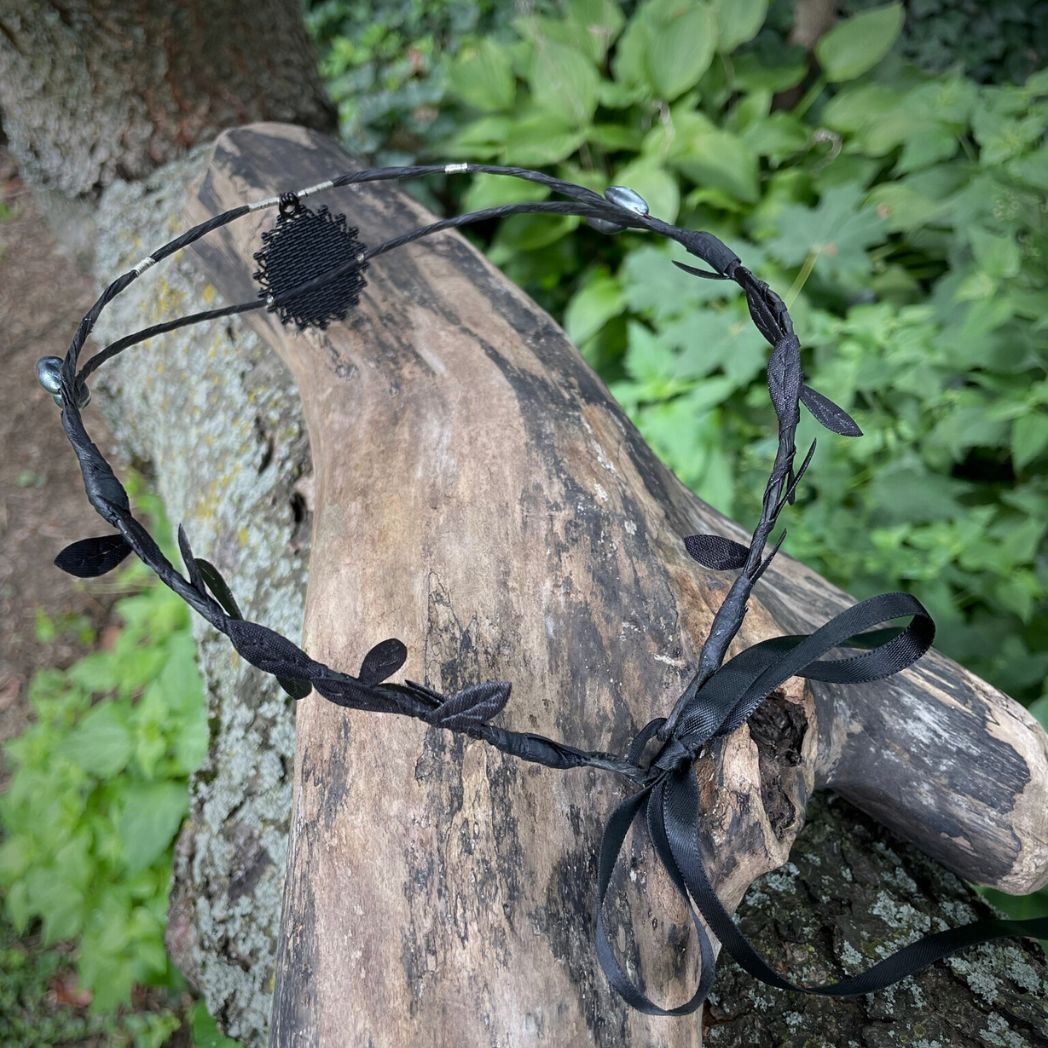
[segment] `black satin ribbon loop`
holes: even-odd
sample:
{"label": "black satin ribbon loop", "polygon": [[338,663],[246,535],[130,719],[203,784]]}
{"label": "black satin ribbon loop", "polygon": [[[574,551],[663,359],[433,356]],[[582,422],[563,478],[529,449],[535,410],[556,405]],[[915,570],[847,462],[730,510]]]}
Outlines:
{"label": "black satin ribbon loop", "polygon": [[[824,988],[797,988],[762,960],[738,930],[710,885],[698,841],[702,810],[693,767],[706,744],[737,729],[767,696],[793,676],[836,682],[857,682],[883,679],[914,663],[931,646],[935,625],[923,605],[908,593],[890,593],[871,598],[837,615],[812,635],[777,637],[748,648],[712,675],[687,703],[673,733],[653,759],[644,789],[622,802],[609,818],[603,835],[598,866],[596,941],[597,957],[612,987],[632,1006],[649,1015],[683,1015],[695,1011],[704,1001],[715,975],[715,955],[702,918],[724,946],[751,974],[779,988],[831,994],[864,993],[909,974],[883,962],[864,974]],[[698,987],[686,1002],[670,1009],[657,1005],[629,978],[612,949],[604,919],[604,905],[613,873],[630,828],[643,814],[656,856],[688,909],[698,937],[701,964]],[[665,721],[654,719],[639,732],[627,754],[635,762]],[[869,648],[862,654],[839,659],[823,659],[838,646]],[[905,628],[874,630],[879,625],[901,617],[912,618]]]}

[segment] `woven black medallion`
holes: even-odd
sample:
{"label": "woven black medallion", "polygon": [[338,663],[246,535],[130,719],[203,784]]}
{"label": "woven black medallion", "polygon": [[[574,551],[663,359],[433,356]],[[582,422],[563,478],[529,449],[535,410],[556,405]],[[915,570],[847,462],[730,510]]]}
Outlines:
{"label": "woven black medallion", "polygon": [[326,206],[314,211],[306,207],[292,194],[285,194],[280,201],[279,216],[274,227],[262,234],[264,247],[253,256],[259,266],[253,277],[260,283],[260,295],[285,325],[293,322],[300,331],[310,327],[325,328],[330,321],[343,319],[356,304],[366,283],[363,273],[367,266],[363,246],[357,238],[357,228],[348,226],[345,214],[331,214]]}

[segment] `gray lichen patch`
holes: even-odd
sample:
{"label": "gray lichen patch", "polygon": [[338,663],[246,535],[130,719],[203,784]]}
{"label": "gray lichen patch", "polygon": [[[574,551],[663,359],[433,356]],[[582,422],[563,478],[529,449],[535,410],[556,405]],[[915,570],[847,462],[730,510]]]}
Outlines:
{"label": "gray lichen patch", "polygon": [[[297,392],[287,372],[243,322],[234,318],[189,327],[133,347],[101,370],[94,382],[95,397],[122,448],[154,475],[171,522],[183,521],[195,553],[212,561],[226,577],[245,615],[293,638],[301,634],[309,536],[292,490],[311,464]],[[294,705],[274,683],[236,657],[227,641],[199,618],[193,624],[209,707],[211,738],[208,759],[193,779],[191,814],[178,849],[169,940],[178,961],[230,1034],[249,1044],[264,1044],[269,1018],[289,820],[294,742]],[[201,150],[137,184],[115,183],[101,201],[96,271],[106,281],[188,226],[182,214],[187,186],[205,167],[209,150]],[[210,307],[217,297],[185,251],[152,268],[105,310],[96,332],[105,342],[163,319]]]}
{"label": "gray lichen patch", "polygon": [[[990,914],[990,908],[965,884],[840,799],[817,795],[809,805],[806,822],[786,867],[755,882],[739,909],[741,927],[771,964],[793,981],[805,984],[833,981],[860,971],[927,932]],[[709,1048],[745,1046],[792,1048],[815,1045],[860,1045],[864,1048],[973,1048],[983,1045],[1029,1048],[1044,1045],[1048,1019],[1048,966],[1040,946],[1028,940],[985,945],[963,952],[877,994],[843,1000],[774,991],[747,976],[726,955],[719,966],[715,1001],[708,1006],[704,1041]]]}

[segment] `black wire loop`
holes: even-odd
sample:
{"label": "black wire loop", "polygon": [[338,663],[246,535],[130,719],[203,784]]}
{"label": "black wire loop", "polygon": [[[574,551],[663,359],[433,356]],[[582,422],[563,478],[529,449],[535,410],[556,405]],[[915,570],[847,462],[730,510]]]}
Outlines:
{"label": "black wire loop", "polygon": [[[983,921],[925,937],[862,974],[822,987],[797,987],[768,965],[740,933],[709,883],[699,842],[703,823],[694,765],[717,740],[741,728],[765,698],[792,676],[844,684],[880,680],[909,667],[927,651],[935,634],[931,618],[917,599],[903,592],[870,598],[839,614],[811,635],[778,637],[754,645],[725,662],[725,655],[745,618],[749,596],[782,543],[768,544],[782,509],[791,503],[813,452],[797,467],[795,437],[802,404],[824,428],[847,437],[862,435],[846,411],[804,383],[799,344],[784,302],[713,234],[676,227],[587,189],[530,169],[484,164],[406,166],[347,172],[312,190],[457,172],[506,175],[541,184],[562,199],[504,205],[435,221],[364,250],[341,216],[322,226],[330,236],[332,224],[347,249],[322,255],[313,267],[295,265],[265,297],[159,323],[107,345],[77,371],[79,357],[103,308],[153,264],[253,210],[276,203],[282,221],[304,210],[297,192],[228,210],[187,230],[110,283],[82,320],[62,361],[43,360],[40,379],[61,405],[62,424],[79,461],[89,503],[117,532],[75,542],[55,558],[59,567],[81,577],[101,576],[133,552],[166,584],[227,638],[244,659],[275,678],[297,700],[313,692],[346,709],[403,715],[483,741],[513,756],[557,770],[590,767],[618,774],[639,787],[609,817],[600,847],[597,884],[596,951],[609,983],[632,1007],[653,1015],[685,1015],[699,1008],[713,984],[715,968],[711,935],[752,975],[778,988],[846,996],[882,988],[967,945],[1002,937],[1048,937],[1048,918],[1019,921]],[[523,213],[579,215],[610,229],[644,231],[671,239],[711,268],[680,267],[702,278],[731,279],[742,289],[754,324],[769,344],[768,392],[777,420],[778,444],[762,502],[762,512],[747,545],[715,535],[689,536],[684,547],[705,569],[738,572],[700,650],[697,665],[669,716],[652,720],[639,731],[625,754],[583,750],[534,733],[514,731],[493,724],[508,702],[512,687],[505,681],[482,681],[448,696],[416,681],[389,682],[408,657],[402,642],[390,637],[369,650],[356,675],[318,663],[288,638],[243,617],[232,591],[213,564],[194,555],[184,530],[178,529],[185,576],[173,566],[133,514],[126,490],[88,435],[81,414],[85,378],[98,367],[147,338],[188,325],[266,307],[300,328],[318,326],[356,304],[368,261],[434,233],[488,219]],[[659,861],[689,910],[699,943],[700,981],[689,1000],[670,1009],[656,1005],[626,974],[612,950],[602,909],[629,828],[643,819]],[[823,657],[837,645],[861,651],[841,660]],[[338,303],[315,305],[327,289],[340,289]],[[903,616],[911,620],[906,627],[874,628]],[[645,760],[651,742],[660,746]]]}

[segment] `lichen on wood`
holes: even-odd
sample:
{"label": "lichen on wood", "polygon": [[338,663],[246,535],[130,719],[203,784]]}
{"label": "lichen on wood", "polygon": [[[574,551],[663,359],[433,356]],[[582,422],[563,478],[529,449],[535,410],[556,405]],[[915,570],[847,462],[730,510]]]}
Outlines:
{"label": "lichen on wood", "polygon": [[[307,498],[310,458],[297,395],[284,367],[248,328],[234,320],[169,333],[126,352],[97,373],[95,402],[106,414],[117,443],[155,478],[172,523],[183,522],[197,555],[210,559],[229,580],[245,613],[292,637],[301,632],[310,529]],[[178,965],[204,994],[209,1008],[230,1034],[254,1045],[264,1040],[268,1025],[291,798],[290,771],[294,740],[293,706],[274,681],[240,661],[224,638],[195,616],[193,628],[206,687],[211,733],[208,759],[192,781],[191,816],[178,844],[168,941]],[[140,183],[115,183],[102,195],[95,272],[103,282],[183,227],[186,188],[201,171],[210,152],[206,147]],[[98,338],[107,340],[213,301],[215,292],[184,252],[147,274],[102,315]]]}

